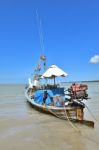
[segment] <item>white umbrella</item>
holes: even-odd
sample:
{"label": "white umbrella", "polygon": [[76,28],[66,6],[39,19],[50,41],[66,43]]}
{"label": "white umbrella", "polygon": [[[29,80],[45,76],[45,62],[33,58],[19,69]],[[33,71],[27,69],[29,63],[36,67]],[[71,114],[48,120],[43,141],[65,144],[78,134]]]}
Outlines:
{"label": "white umbrella", "polygon": [[44,78],[54,78],[54,86],[55,84],[55,77],[61,77],[59,76],[65,77],[69,74],[66,73],[58,67],[55,65],[51,65],[53,66],[50,66],[48,70],[41,76]]}

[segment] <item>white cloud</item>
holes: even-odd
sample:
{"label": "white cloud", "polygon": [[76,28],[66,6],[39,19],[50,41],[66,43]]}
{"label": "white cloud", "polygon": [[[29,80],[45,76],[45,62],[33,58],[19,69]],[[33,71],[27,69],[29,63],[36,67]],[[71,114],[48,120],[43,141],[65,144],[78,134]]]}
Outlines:
{"label": "white cloud", "polygon": [[95,55],[90,59],[90,63],[96,64],[99,63],[99,55]]}

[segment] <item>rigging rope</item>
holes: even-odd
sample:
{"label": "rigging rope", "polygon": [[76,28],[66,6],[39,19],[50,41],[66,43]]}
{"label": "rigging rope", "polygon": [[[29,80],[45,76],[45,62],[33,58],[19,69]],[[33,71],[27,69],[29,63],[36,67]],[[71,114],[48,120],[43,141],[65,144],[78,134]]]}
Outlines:
{"label": "rigging rope", "polygon": [[41,49],[43,54],[44,54],[44,48],[45,50],[44,45],[44,41],[42,27],[42,23],[40,19],[37,11],[36,10],[37,21],[39,34],[40,40]]}

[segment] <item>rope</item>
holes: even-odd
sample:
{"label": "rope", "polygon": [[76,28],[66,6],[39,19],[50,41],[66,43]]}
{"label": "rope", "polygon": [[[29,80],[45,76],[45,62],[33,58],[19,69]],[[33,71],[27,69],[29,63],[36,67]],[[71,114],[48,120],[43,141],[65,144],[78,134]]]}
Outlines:
{"label": "rope", "polygon": [[76,130],[76,131],[81,133],[80,129],[73,124],[70,120],[68,116],[64,105],[65,114],[69,124],[71,125],[74,130]]}
{"label": "rope", "polygon": [[[80,129],[73,124],[70,120],[67,114],[65,106],[62,108],[64,108],[65,116],[69,123],[75,131],[79,132],[80,133],[81,133]],[[54,112],[51,110],[46,106],[46,107],[52,114],[58,118],[63,119],[63,118],[59,116]]]}
{"label": "rope", "polygon": [[89,112],[95,121],[99,124],[99,122],[95,117],[92,112],[86,104],[85,105],[86,107]]}
{"label": "rope", "polygon": [[[99,145],[99,143],[89,137],[85,135],[84,136],[84,132],[83,134],[80,129],[78,127],[74,126],[72,122],[70,120],[67,114],[66,110],[65,108],[65,112],[67,117],[65,118],[67,118],[69,123],[73,128],[76,132],[77,130],[77,134],[78,133],[83,137],[92,142],[97,143],[95,144]],[[51,110],[46,106],[46,107],[49,111],[50,112],[58,118],[62,119],[63,118],[57,115]]]}
{"label": "rope", "polygon": [[48,110],[50,112],[55,116],[58,118],[63,119],[63,118],[59,116],[55,113],[49,108],[48,108],[46,104],[46,107]]}

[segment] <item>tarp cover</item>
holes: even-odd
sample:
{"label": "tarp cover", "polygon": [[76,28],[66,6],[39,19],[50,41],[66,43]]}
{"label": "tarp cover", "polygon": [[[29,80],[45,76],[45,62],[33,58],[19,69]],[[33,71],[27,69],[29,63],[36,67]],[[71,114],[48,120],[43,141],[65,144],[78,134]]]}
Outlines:
{"label": "tarp cover", "polygon": [[47,91],[47,97],[45,103],[46,105],[50,105],[52,102],[52,97],[58,94],[61,95],[59,94],[64,94],[64,88],[55,88],[57,89],[48,90],[37,90],[35,93],[34,98],[34,102],[38,103],[39,104],[43,104],[44,102],[44,95],[45,91]]}
{"label": "tarp cover", "polygon": [[[44,103],[43,96],[44,98],[44,93],[46,90],[38,90],[37,92],[36,90],[34,97],[34,101],[39,104],[43,104]],[[45,103],[46,105],[50,105],[52,101],[51,102],[51,97],[53,97],[53,94],[51,90],[47,90],[47,94],[48,93]]]}

